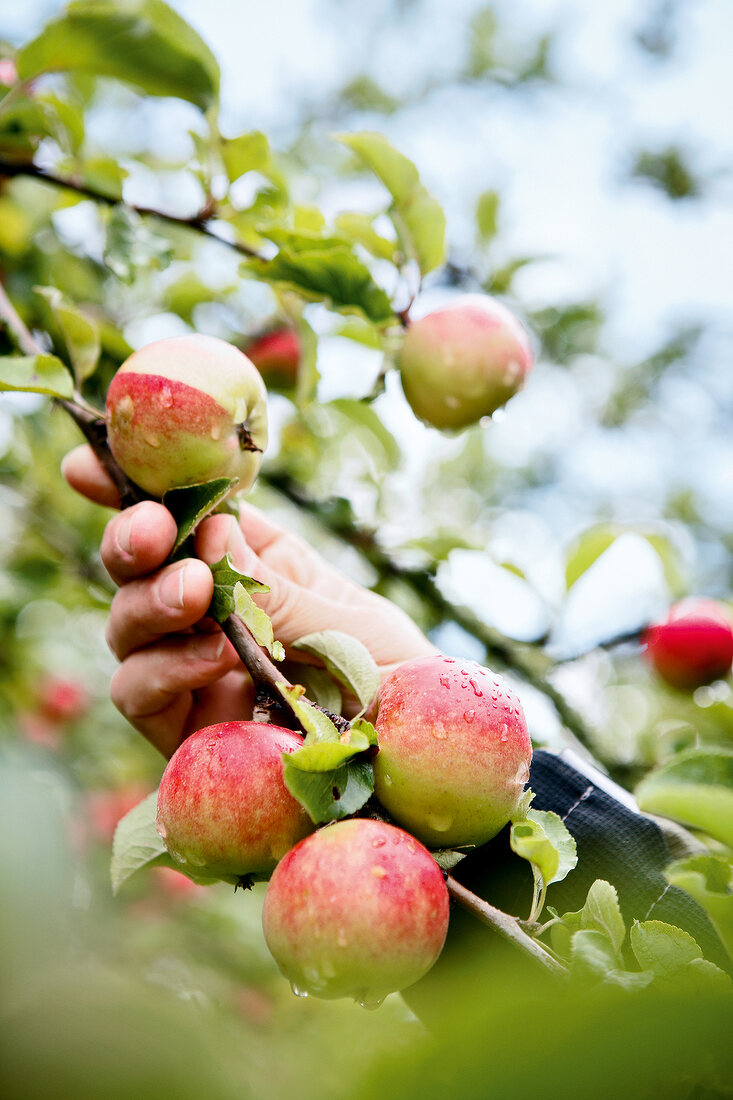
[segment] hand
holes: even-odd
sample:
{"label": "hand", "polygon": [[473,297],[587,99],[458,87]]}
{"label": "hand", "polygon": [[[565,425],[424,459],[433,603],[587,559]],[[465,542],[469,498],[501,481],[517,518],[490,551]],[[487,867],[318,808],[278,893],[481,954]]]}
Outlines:
{"label": "hand", "polygon": [[[293,660],[310,661],[309,656],[288,650],[292,642],[307,633],[336,628],[354,635],[369,649],[384,676],[405,661],[437,652],[406,614],[386,600],[346,578],[300,538],[279,527],[251,504],[241,504],[239,522],[225,514],[209,517],[198,528],[195,539],[196,558],[163,566],[175,541],[176,527],[172,516],[160,503],[143,502],[114,517],[106,527],[101,549],[103,563],[120,589],[113,599],[107,632],[108,644],[121,663],[111,682],[111,699],[129,722],[168,757],[190,732],[216,722],[251,718],[254,687],[231,645],[217,625],[205,617],[214,590],[209,567],[229,552],[238,570],[268,585],[271,591],[256,598],[272,620],[275,634]],[[62,469],[71,487],[97,503],[118,508],[119,495],[89,447],[81,446],[66,456]]]}

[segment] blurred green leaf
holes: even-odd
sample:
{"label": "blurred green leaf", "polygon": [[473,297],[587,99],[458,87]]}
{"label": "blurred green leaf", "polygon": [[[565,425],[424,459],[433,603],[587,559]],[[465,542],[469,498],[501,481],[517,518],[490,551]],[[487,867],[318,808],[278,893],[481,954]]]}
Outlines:
{"label": "blurred green leaf", "polygon": [[371,405],[365,402],[349,398],[337,398],[325,407],[335,409],[342,417],[352,432],[360,430],[367,435],[369,449],[377,445],[388,469],[396,469],[403,455],[394,436],[384,425],[381,418]]}
{"label": "blurred green leaf", "polygon": [[73,380],[65,365],[53,355],[41,354],[34,356],[0,356],[0,392],[7,391],[33,392],[67,399],[73,397]]}
{"label": "blurred green leaf", "polygon": [[170,243],[164,238],[153,232],[136,212],[120,204],[114,207],[108,217],[106,228],[106,242],[104,252],[104,263],[123,283],[132,284],[141,272],[148,269],[161,270],[168,266],[172,259],[173,253]]}
{"label": "blurred green leaf", "polygon": [[78,71],[116,78],[137,86],[150,95],[178,97],[190,101],[205,111],[217,101],[219,87],[219,69],[215,57],[190,25],[161,0],[77,0],[67,5],[63,13],[48,23],[37,37],[20,49],[16,58],[19,76],[25,81],[47,72]]}
{"label": "blurred green leaf", "polygon": [[386,322],[394,316],[386,291],[377,285],[367,267],[344,245],[328,249],[314,248],[295,252],[284,248],[270,261],[251,261],[247,266],[258,277],[277,286],[288,287],[313,300],[324,300],[337,310],[358,311],[373,322]]}
{"label": "blurred green leaf", "polygon": [[423,275],[439,266],[445,258],[445,216],[439,203],[421,183],[417,169],[411,161],[393,147],[382,134],[364,131],[365,132],[336,135],[338,140],[349,147],[380,179],[392,196],[393,202],[389,212],[408,254],[416,260]]}
{"label": "blurred green leaf", "polygon": [[678,552],[668,537],[662,533],[634,526],[624,526],[613,524],[601,524],[590,528],[577,537],[569,547],[566,553],[565,571],[567,588],[570,589],[576,582],[610,547],[618,537],[626,533],[634,533],[647,540],[660,558],[667,583],[671,592],[678,594],[684,590],[684,580],[682,566]]}
{"label": "blurred green leaf", "polygon": [[692,936],[684,930],[657,920],[633,923],[630,933],[631,947],[640,966],[661,977],[667,977],[694,959],[702,958],[702,951]]}
{"label": "blurred green leaf", "polygon": [[476,206],[476,224],[479,238],[483,244],[489,243],[497,233],[500,198],[498,192],[492,190],[482,193],[478,198]]}
{"label": "blurred green leaf", "polygon": [[44,297],[48,304],[60,329],[68,350],[78,385],[91,376],[97,367],[101,349],[99,329],[95,321],[69,302],[56,287],[35,287],[36,292]]}
{"label": "blurred green leaf", "polygon": [[381,235],[373,228],[374,217],[365,213],[353,212],[344,212],[337,215],[335,222],[335,227],[338,233],[350,242],[360,245],[376,258],[394,262],[397,247],[397,242]]}
{"label": "blurred green leaf", "polygon": [[261,131],[251,131],[232,139],[222,138],[221,145],[221,152],[229,181],[233,182],[249,171],[264,171],[268,166],[270,159],[270,150],[267,138]]}
{"label": "blurred green leaf", "polygon": [[319,658],[333,677],[344,687],[356,696],[362,708],[367,707],[374,697],[379,688],[380,678],[376,663],[367,649],[359,640],[348,634],[333,629],[302,636],[293,643],[293,648],[307,652]]}
{"label": "blurred green leaf", "polygon": [[727,858],[702,853],[672,863],[664,871],[665,877],[669,883],[687,891],[706,911],[732,958],[733,958],[733,867]]}
{"label": "blurred green leaf", "polygon": [[722,748],[692,748],[678,754],[648,774],[636,788],[635,795],[641,810],[667,816],[704,831],[733,848],[733,751]]}

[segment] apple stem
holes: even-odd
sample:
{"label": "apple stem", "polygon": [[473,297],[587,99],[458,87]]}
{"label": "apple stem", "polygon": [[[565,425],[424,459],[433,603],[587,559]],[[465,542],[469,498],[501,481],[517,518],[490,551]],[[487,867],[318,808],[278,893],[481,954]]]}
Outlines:
{"label": "apple stem", "polygon": [[498,909],[469,890],[448,874],[446,884],[449,894],[454,901],[472,914],[503,938],[514,944],[519,950],[541,964],[548,970],[558,976],[567,977],[568,972],[565,966],[548,953],[544,946],[523,930],[518,919]]}

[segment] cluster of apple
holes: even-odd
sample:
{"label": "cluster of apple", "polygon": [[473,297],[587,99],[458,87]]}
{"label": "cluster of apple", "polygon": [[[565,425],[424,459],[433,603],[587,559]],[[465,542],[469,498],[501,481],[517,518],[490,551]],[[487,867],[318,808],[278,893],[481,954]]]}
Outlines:
{"label": "cluster of apple", "polygon": [[[446,936],[449,902],[443,874],[428,849],[482,844],[498,832],[516,810],[528,776],[531,747],[521,707],[507,685],[481,666],[438,656],[404,665],[382,685],[377,722],[379,748],[374,759],[375,814],[317,826],[285,785],[283,758],[304,745],[300,734],[267,723],[234,721],[198,730],[181,745],[165,769],[158,796],[158,829],[173,860],[196,877],[234,880],[270,877],[263,913],[265,937],[274,957],[296,991],[330,997],[349,995],[368,1005],[418,980],[436,960]],[[158,498],[170,489],[224,477],[237,479],[240,490],[253,484],[267,440],[264,376],[293,384],[300,347],[293,331],[270,332],[248,347],[251,359],[224,342],[204,336],[186,336],[153,343],[133,354],[116,373],[107,395],[108,444],[116,461],[131,481]],[[439,428],[457,429],[493,412],[519,388],[532,362],[528,338],[511,314],[492,299],[464,297],[455,305],[435,312],[408,326],[398,360],[405,393],[416,415]]]}
{"label": "cluster of apple", "polygon": [[378,815],[391,817],[396,825],[374,817],[355,817],[318,828],[286,787],[283,776],[283,756],[300,748],[304,741],[297,733],[266,723],[228,722],[197,731],[180,746],[166,768],[158,791],[158,830],[175,862],[195,875],[234,879],[271,876],[263,909],[263,932],[274,958],[296,992],[328,997],[352,996],[364,1005],[377,1005],[388,993],[410,986],[427,972],[439,955],[447,933],[449,900],[442,872],[428,849],[480,844],[494,836],[517,810],[529,772],[531,746],[521,705],[507,684],[480,665],[437,655],[409,662],[396,670],[381,687],[376,725],[380,748],[373,762]]}

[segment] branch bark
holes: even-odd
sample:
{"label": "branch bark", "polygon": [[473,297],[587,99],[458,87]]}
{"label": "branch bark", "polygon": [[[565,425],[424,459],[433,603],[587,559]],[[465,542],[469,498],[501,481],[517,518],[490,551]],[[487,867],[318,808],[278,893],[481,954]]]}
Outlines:
{"label": "branch bark", "polygon": [[549,971],[559,977],[567,977],[568,973],[567,969],[545,950],[543,946],[524,931],[516,918],[498,909],[482,899],[451,877],[447,875],[446,884],[449,894],[454,901],[472,914],[503,938],[511,943],[526,955],[542,965]]}
{"label": "branch bark", "polygon": [[0,177],[15,177],[22,176],[35,179],[54,187],[71,191],[81,196],[107,206],[123,205],[142,216],[148,216],[173,225],[195,231],[232,249],[249,258],[262,258],[256,250],[240,242],[228,240],[218,235],[210,225],[211,213],[207,207],[199,214],[189,217],[178,216],[153,208],[127,202],[120,197],[103,192],[72,178],[58,176],[29,162],[16,162],[0,159]]}

